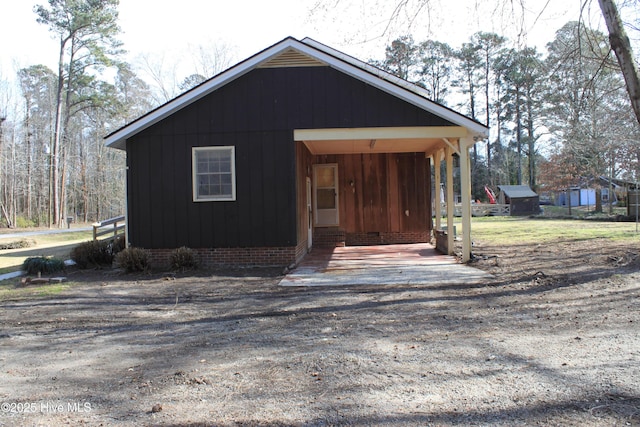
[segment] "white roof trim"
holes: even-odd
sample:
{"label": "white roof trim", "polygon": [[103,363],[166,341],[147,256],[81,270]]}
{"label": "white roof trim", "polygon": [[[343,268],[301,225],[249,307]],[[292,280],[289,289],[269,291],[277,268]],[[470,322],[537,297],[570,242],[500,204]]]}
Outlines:
{"label": "white roof trim", "polygon": [[451,126],[417,126],[413,127],[389,127],[367,128],[335,128],[313,129],[294,129],[294,141],[318,141],[341,140],[352,140],[365,139],[372,140],[391,139],[395,140],[400,139],[442,139],[447,137],[452,138],[460,138],[468,136],[468,129],[463,127]]}
{"label": "white roof trim", "polygon": [[345,54],[330,48],[311,39],[307,38],[302,42],[292,38],[287,38],[210,79],[201,85],[183,94],[109,135],[105,139],[106,145],[115,148],[124,149],[126,139],[149,127],[175,112],[193,103],[231,81],[245,74],[284,51],[291,48],[325,63],[329,66],[393,95],[457,125],[465,127],[473,134],[484,137],[488,135],[488,131],[485,126],[456,112],[431,101],[425,98],[426,94],[421,88]]}

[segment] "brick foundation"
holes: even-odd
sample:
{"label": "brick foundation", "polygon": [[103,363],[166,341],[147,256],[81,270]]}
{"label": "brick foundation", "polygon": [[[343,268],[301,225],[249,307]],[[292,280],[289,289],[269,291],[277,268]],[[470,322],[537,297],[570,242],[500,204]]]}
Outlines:
{"label": "brick foundation", "polygon": [[[286,267],[290,265],[299,263],[307,253],[307,244],[306,240],[296,246],[284,247],[234,248],[199,248],[193,249],[196,254],[199,264],[204,267],[223,267],[227,266],[242,267]],[[431,235],[429,231],[419,232],[384,232],[362,233],[347,233],[343,230],[335,228],[329,229],[316,229],[314,235],[314,247],[359,246],[393,244],[427,243],[431,241]],[[175,249],[147,249],[150,255],[152,267],[158,269],[170,269],[171,255]]]}
{"label": "brick foundation", "polygon": [[313,246],[319,248],[328,248],[350,246],[362,246],[373,245],[396,244],[429,243],[431,240],[431,231],[413,232],[376,232],[354,233],[346,233],[345,230],[335,227],[328,227],[326,228],[315,228],[314,235]]}
{"label": "brick foundation", "polygon": [[[199,265],[206,267],[222,267],[226,266],[245,267],[284,267],[300,261],[306,254],[306,241],[297,246],[285,247],[234,248],[192,248],[196,254]],[[170,269],[171,255],[175,249],[147,249],[150,255],[152,268]]]}
{"label": "brick foundation", "polygon": [[424,231],[420,232],[380,232],[358,233],[346,233],[346,246],[362,246],[373,245],[396,244],[430,243],[431,239],[431,233],[428,231]]}
{"label": "brick foundation", "polygon": [[345,230],[335,227],[320,227],[314,229],[313,246],[319,248],[327,248],[344,247],[346,243],[346,237]]}

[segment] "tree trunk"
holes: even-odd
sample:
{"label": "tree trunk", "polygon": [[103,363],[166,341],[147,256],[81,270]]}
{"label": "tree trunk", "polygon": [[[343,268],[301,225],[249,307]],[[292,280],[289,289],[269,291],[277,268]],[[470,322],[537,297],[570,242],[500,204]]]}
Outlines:
{"label": "tree trunk", "polygon": [[521,122],[520,99],[520,93],[518,89],[516,92],[516,132],[517,154],[517,185],[522,185],[522,127]]}
{"label": "tree trunk", "polygon": [[31,137],[29,119],[29,113],[27,109],[26,124],[26,160],[27,158],[26,167],[26,176],[27,180],[26,187],[26,209],[27,219],[32,220],[32,160]]}
{"label": "tree trunk", "polygon": [[640,123],[640,79],[634,58],[630,42],[623,25],[617,8],[615,4],[614,0],[599,0],[600,7],[602,11],[609,33],[609,40],[611,47],[615,53],[626,83],[627,92],[628,92],[632,107],[635,113],[637,121]]}
{"label": "tree trunk", "polygon": [[3,215],[7,224],[7,228],[13,228],[12,221],[11,223],[11,218],[7,212],[6,208],[5,208],[4,204],[0,203],[0,207]]}
{"label": "tree trunk", "polygon": [[0,117],[0,206],[2,214],[5,218],[7,223],[7,227],[10,228],[10,219],[6,213],[6,210],[4,204],[6,200],[5,193],[5,183],[3,178],[5,177],[4,168],[5,164],[3,154],[4,149],[3,148],[4,143],[3,138],[3,124],[6,119],[5,117]]}
{"label": "tree trunk", "polygon": [[10,173],[11,180],[10,193],[9,191],[10,199],[9,205],[10,207],[10,213],[14,227],[17,227],[17,214],[18,206],[17,202],[18,196],[18,187],[17,180],[18,176],[16,164],[16,149],[15,132],[12,139],[11,150],[11,175]]}
{"label": "tree trunk", "polygon": [[[485,99],[486,119],[485,124],[489,129],[490,125],[490,85],[489,81],[490,77],[490,68],[489,63],[490,61],[489,52],[487,49],[486,53],[485,66]],[[490,138],[487,138],[487,144],[486,148],[487,158],[487,167],[488,179],[490,183],[492,179],[491,160],[491,143]]]}
{"label": "tree trunk", "polygon": [[609,215],[613,215],[613,183],[614,173],[615,161],[615,157],[612,149],[610,160],[611,162],[609,172],[609,188],[608,207],[608,211]]}
{"label": "tree trunk", "polygon": [[62,156],[62,166],[61,183],[60,204],[59,208],[60,216],[59,224],[61,228],[66,223],[66,219],[67,215],[66,208],[67,205],[66,200],[67,195],[66,194],[66,162],[65,158],[66,158],[65,152],[63,149]]}
{"label": "tree trunk", "polygon": [[535,133],[533,119],[533,109],[531,103],[531,98],[530,93],[527,97],[527,132],[528,154],[529,152],[528,160],[529,182],[529,186],[533,191],[537,191],[536,167],[535,142]]}
{"label": "tree trunk", "polygon": [[58,82],[56,94],[56,113],[54,133],[54,138],[51,157],[52,156],[51,168],[52,174],[52,216],[53,224],[61,226],[60,220],[61,216],[60,209],[60,183],[59,164],[61,147],[63,104],[64,76],[64,58],[65,40],[61,38],[60,45],[58,71]]}

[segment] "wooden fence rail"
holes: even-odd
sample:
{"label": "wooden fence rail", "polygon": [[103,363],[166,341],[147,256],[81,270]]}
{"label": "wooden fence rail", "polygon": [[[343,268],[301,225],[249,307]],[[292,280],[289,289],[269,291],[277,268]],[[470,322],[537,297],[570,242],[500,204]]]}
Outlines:
{"label": "wooden fence rail", "polygon": [[472,204],[472,216],[510,216],[510,204]]}
{"label": "wooden fence rail", "polygon": [[98,222],[92,223],[93,229],[93,241],[97,240],[99,236],[110,235],[109,239],[115,239],[119,236],[124,235],[125,225],[125,216],[119,216],[113,218]]}
{"label": "wooden fence rail", "polygon": [[[483,216],[510,216],[510,204],[471,204],[471,210],[472,216],[476,217]],[[462,215],[462,207],[460,204],[456,204],[454,208],[454,216],[459,217]],[[446,216],[446,205],[441,206],[441,214],[443,217]]]}

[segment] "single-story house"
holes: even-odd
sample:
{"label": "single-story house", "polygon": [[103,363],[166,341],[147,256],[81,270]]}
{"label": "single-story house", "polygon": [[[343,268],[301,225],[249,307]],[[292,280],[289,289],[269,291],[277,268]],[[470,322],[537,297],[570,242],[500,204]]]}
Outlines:
{"label": "single-story house", "polygon": [[509,204],[510,208],[510,215],[514,216],[525,215],[540,214],[540,208],[539,197],[528,185],[498,185],[499,194],[498,197],[500,204]]}
{"label": "single-story house", "polygon": [[[429,100],[421,88],[313,40],[286,38],[197,86],[105,137],[107,146],[127,152],[127,244],[148,249],[154,262],[162,263],[176,247],[187,246],[197,251],[203,264],[286,265],[297,262],[315,245],[355,245],[429,242],[433,230],[432,217],[431,166],[446,161],[448,177],[454,171],[451,162],[454,154],[460,156],[463,199],[470,203],[469,148],[489,134],[485,126],[457,112]],[[463,220],[463,261],[470,258],[470,206]],[[438,187],[441,173],[439,166],[435,170]],[[452,226],[453,206],[446,219]],[[453,192],[453,177],[446,188]]]}
{"label": "single-story house", "polygon": [[580,183],[567,189],[556,192],[555,197],[555,206],[569,206],[573,207],[584,206],[596,206],[598,203],[598,197],[600,197],[600,204],[605,205],[611,203],[616,204],[620,201],[625,202],[628,190],[637,187],[636,182],[615,178],[611,179],[607,177],[601,176],[597,178],[582,179]]}
{"label": "single-story house", "polygon": [[[558,193],[556,201],[556,206],[568,206],[570,200],[571,207],[586,206],[594,206],[596,203],[597,190],[593,188],[587,188],[573,187],[569,189]],[[602,197],[604,200],[605,195],[608,195],[608,189],[601,189],[602,193]]]}

